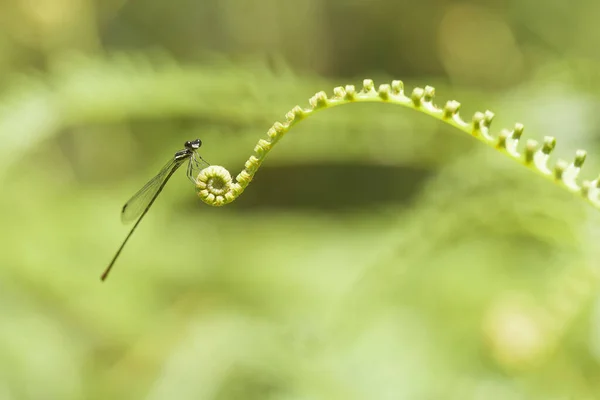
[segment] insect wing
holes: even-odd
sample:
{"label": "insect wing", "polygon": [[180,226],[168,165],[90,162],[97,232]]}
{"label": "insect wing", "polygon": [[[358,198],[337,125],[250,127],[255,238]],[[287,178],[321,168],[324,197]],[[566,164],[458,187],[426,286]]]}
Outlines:
{"label": "insect wing", "polygon": [[123,207],[121,215],[121,219],[124,224],[129,224],[138,218],[148,206],[159,190],[163,185],[164,181],[170,177],[170,172],[181,165],[182,161],[174,159],[165,165],[155,177],[154,177],[135,194],[132,197]]}

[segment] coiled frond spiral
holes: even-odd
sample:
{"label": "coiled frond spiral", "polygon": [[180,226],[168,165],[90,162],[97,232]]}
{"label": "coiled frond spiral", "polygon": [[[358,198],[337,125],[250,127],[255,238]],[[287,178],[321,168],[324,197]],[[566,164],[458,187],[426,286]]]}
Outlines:
{"label": "coiled frond spiral", "polygon": [[496,135],[491,135],[490,128],[494,115],[492,111],[476,112],[468,123],[459,114],[460,104],[456,100],[448,101],[442,109],[434,104],[435,88],[428,86],[424,88],[415,87],[409,95],[405,94],[403,81],[395,80],[390,84],[383,84],[376,88],[372,80],[365,79],[361,90],[357,91],[353,85],[334,88],[332,98],[322,91],[310,98],[308,108],[296,106],[285,115],[285,122],[275,122],[267,132],[267,138],[259,140],[243,169],[234,180],[225,168],[218,166],[210,166],[199,173],[196,180],[197,193],[205,203],[215,206],[222,206],[235,200],[249,184],[272,148],[294,125],[318,111],[344,104],[366,102],[378,102],[396,104],[414,109],[444,122],[466,133],[497,150],[569,191],[580,195],[596,208],[600,210],[600,177],[592,181],[578,182],[578,176],[586,158],[585,150],[577,150],[573,161],[558,160],[553,166],[549,165],[550,154],[555,150],[556,139],[547,135],[541,143],[532,139],[526,140],[523,152],[517,150],[525,127],[518,122],[511,130],[503,129]]}

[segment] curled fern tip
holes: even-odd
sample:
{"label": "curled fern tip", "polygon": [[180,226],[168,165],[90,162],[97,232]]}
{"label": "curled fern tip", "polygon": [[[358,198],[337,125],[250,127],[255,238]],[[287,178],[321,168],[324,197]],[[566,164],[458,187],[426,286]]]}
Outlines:
{"label": "curled fern tip", "polygon": [[372,79],[365,79],[361,90],[357,91],[354,85],[341,86],[334,88],[331,98],[322,90],[309,99],[307,108],[296,106],[285,115],[285,122],[275,122],[267,132],[267,137],[258,141],[253,153],[246,162],[243,169],[233,181],[231,174],[225,168],[218,166],[211,166],[201,171],[196,180],[196,188],[199,196],[205,203],[215,206],[221,206],[232,202],[241,194],[251,181],[264,160],[273,147],[294,125],[318,111],[345,104],[364,102],[378,102],[396,104],[416,110],[446,123],[464,132],[557,184],[570,192],[579,194],[596,208],[600,210],[600,178],[579,183],[577,178],[586,158],[586,151],[578,150],[572,163],[560,160],[553,165],[549,165],[549,159],[556,146],[555,138],[546,136],[541,145],[536,140],[528,139],[520,152],[518,147],[525,127],[518,122],[512,129],[504,129],[494,136],[490,130],[495,115],[492,111],[476,112],[468,123],[459,115],[460,103],[453,100],[449,101],[441,108],[434,104],[435,90],[432,86],[414,88],[409,96],[405,95],[403,81],[395,80],[390,84],[383,84],[376,88]]}

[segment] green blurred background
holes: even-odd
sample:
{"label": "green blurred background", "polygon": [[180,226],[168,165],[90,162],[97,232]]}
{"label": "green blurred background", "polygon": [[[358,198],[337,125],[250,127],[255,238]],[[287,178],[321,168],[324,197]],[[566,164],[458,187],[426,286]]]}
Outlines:
{"label": "green blurred background", "polygon": [[578,199],[489,148],[439,122],[408,109],[380,104],[356,104],[325,111],[299,124],[274,149],[245,193],[231,205],[215,209],[200,202],[182,170],[178,171],[128,245],[105,285],[98,278],[127,232],[118,219],[122,204],[189,139],[203,139],[202,157],[237,174],[259,138],[296,103],[305,106],[315,92],[372,78],[378,84],[401,78],[408,88],[436,86],[439,105],[453,98],[463,103],[462,116],[489,109],[497,113],[494,132],[524,122],[526,137],[556,136],[558,157],[570,160],[578,147],[590,151],[583,178],[593,179],[599,170],[599,2],[503,1],[202,0],[0,0],[0,399],[293,399],[599,399],[600,391],[599,212]]}

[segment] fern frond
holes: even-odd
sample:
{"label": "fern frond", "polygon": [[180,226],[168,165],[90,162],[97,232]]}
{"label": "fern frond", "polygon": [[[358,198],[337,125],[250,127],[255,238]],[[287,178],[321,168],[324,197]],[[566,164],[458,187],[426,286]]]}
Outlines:
{"label": "fern frond", "polygon": [[366,102],[375,102],[395,104],[411,108],[444,122],[468,134],[509,157],[568,191],[582,196],[594,207],[600,209],[599,187],[600,179],[579,182],[578,178],[586,157],[585,150],[578,150],[571,162],[559,160],[552,166],[548,161],[556,145],[556,139],[546,135],[541,144],[533,139],[526,140],[523,152],[519,150],[518,146],[522,139],[524,126],[518,122],[512,130],[502,129],[496,136],[489,131],[495,114],[490,111],[476,112],[468,123],[459,114],[460,104],[456,101],[449,101],[441,108],[434,104],[435,88],[428,86],[422,88],[416,87],[409,95],[405,95],[403,81],[396,80],[389,84],[382,84],[376,89],[372,80],[364,79],[362,90],[358,91],[354,86],[336,87],[331,98],[324,92],[319,92],[310,98],[308,109],[297,106],[287,113],[285,122],[275,122],[267,133],[267,138],[259,140],[243,169],[234,180],[225,168],[218,166],[211,166],[200,173],[197,178],[197,191],[201,199],[209,205],[220,206],[234,201],[246,188],[275,144],[296,124],[318,111],[346,104]]}

